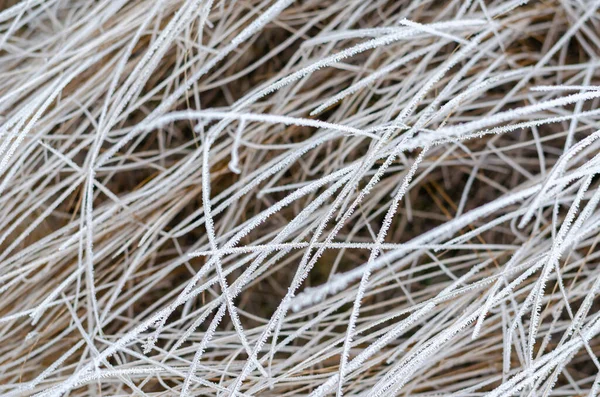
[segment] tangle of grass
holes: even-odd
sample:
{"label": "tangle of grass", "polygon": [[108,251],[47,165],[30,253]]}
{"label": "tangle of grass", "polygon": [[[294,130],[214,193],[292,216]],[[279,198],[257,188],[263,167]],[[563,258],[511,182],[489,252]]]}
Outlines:
{"label": "tangle of grass", "polygon": [[255,396],[597,396],[600,392],[599,238],[600,228],[600,0],[452,0],[448,1],[382,0],[6,0],[0,2],[0,395],[5,396]]}

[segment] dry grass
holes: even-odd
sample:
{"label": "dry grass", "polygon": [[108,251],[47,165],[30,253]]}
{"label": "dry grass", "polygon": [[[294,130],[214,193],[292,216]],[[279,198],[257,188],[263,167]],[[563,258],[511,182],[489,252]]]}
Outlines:
{"label": "dry grass", "polygon": [[256,0],[0,0],[0,396],[244,395],[289,396],[595,396],[600,388],[599,292],[600,158],[600,0],[529,1]]}

